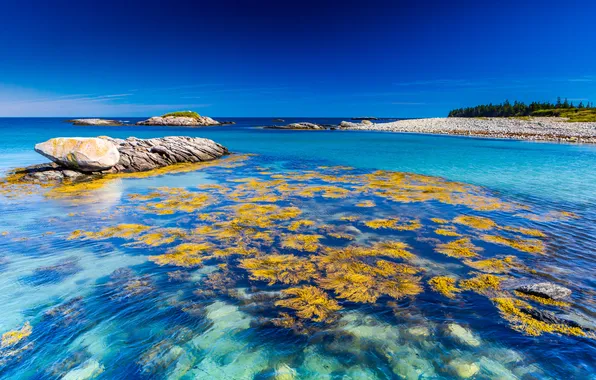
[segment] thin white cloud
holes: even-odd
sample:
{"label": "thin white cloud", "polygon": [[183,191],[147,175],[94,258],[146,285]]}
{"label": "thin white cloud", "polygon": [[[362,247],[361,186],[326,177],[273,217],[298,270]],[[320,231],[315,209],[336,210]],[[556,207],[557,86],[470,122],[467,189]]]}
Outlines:
{"label": "thin white cloud", "polygon": [[393,102],[390,104],[397,105],[425,105],[428,103],[422,102]]}

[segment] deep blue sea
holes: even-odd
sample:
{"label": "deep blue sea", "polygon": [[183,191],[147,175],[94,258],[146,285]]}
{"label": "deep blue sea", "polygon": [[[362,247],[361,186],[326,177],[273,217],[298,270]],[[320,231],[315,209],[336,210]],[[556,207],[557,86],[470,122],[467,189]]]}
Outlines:
{"label": "deep blue sea", "polygon": [[[50,138],[71,136],[152,137],[183,135],[213,139],[230,149],[232,155],[207,165],[154,176],[110,178],[93,186],[25,189],[8,186],[0,189],[0,378],[15,379],[452,379],[596,379],[596,146],[545,143],[431,135],[349,131],[286,131],[257,128],[275,124],[271,118],[221,118],[237,124],[218,127],[188,128],[144,126],[98,127],[71,126],[61,118],[0,118],[0,176],[12,169],[45,161],[32,147]],[[572,295],[558,304],[530,298],[513,290],[519,283],[549,281],[572,289]],[[531,319],[528,309],[549,311],[561,318],[578,322],[581,328],[573,330]],[[343,118],[284,118],[286,123],[303,121],[337,125]],[[452,284],[451,292],[441,292],[438,284]],[[133,123],[141,119],[115,118]]]}

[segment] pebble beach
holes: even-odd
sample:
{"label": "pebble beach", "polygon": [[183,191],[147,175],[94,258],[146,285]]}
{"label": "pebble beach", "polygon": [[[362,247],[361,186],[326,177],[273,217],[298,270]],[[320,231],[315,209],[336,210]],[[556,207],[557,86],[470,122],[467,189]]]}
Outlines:
{"label": "pebble beach", "polygon": [[343,128],[353,130],[365,130],[395,132],[461,135],[496,138],[501,138],[540,141],[551,141],[596,144],[596,122],[568,122],[561,118],[535,118],[527,120],[512,118],[430,118],[402,120],[386,123],[342,123]]}

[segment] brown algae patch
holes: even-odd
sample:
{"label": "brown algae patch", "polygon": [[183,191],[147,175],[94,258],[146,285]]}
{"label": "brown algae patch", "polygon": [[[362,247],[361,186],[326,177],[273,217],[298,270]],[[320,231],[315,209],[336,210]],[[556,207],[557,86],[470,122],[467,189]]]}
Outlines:
{"label": "brown algae patch", "polygon": [[282,293],[286,298],[275,303],[275,305],[295,310],[296,314],[299,318],[308,319],[318,322],[329,322],[333,320],[333,314],[343,308],[335,300],[330,298],[325,292],[318,288],[313,286],[305,286],[301,288],[292,288],[283,290]]}
{"label": "brown algae patch", "polygon": [[239,267],[247,270],[250,274],[250,278],[253,280],[267,281],[270,286],[278,282],[286,284],[297,284],[303,281],[308,281],[317,273],[314,264],[307,259],[298,257],[293,255],[268,255],[259,257],[244,259],[240,261]]}
{"label": "brown algae patch", "polygon": [[150,256],[149,260],[161,266],[166,265],[170,265],[182,267],[194,267],[201,266],[204,260],[211,258],[212,257],[206,253],[212,248],[210,244],[202,243],[184,243],[177,246],[166,254],[154,256]]}
{"label": "brown algae patch", "polygon": [[451,277],[445,276],[437,276],[432,278],[428,282],[431,287],[432,291],[438,292],[445,296],[449,298],[455,298],[456,294],[454,294],[462,291],[456,286],[456,279]]}
{"label": "brown algae patch", "polygon": [[461,215],[453,219],[453,223],[465,225],[472,228],[482,230],[488,230],[492,229],[498,225],[491,219],[485,217],[465,215]]}
{"label": "brown algae patch", "polygon": [[464,263],[469,266],[480,271],[487,273],[493,273],[497,274],[502,273],[508,273],[510,269],[514,268],[518,268],[522,267],[516,262],[515,256],[507,256],[501,259],[495,258],[474,261],[470,260],[465,260]]}
{"label": "brown algae patch", "polygon": [[502,281],[500,277],[490,274],[480,274],[470,279],[462,280],[459,283],[460,288],[463,290],[473,291],[477,293],[486,295],[496,291],[500,290],[500,285]]}
{"label": "brown algae patch", "polygon": [[509,238],[497,235],[481,235],[480,238],[485,241],[491,243],[508,246],[519,251],[536,254],[544,254],[546,249],[545,244],[541,240],[535,239],[513,238]]}
{"label": "brown algae patch", "polygon": [[450,257],[459,258],[468,258],[478,256],[478,252],[482,250],[481,248],[476,246],[471,242],[470,238],[462,238],[450,242],[437,245],[435,250],[440,253],[446,255]]}

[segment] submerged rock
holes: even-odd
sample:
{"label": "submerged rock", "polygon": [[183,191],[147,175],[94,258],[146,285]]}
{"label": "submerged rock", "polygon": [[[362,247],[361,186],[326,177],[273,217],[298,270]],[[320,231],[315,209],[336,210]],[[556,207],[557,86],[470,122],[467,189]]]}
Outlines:
{"label": "submerged rock", "polygon": [[293,123],[283,126],[267,126],[263,128],[270,129],[278,129],[299,130],[323,130],[327,129],[324,126],[312,123],[306,122],[301,122],[297,123]]}
{"label": "submerged rock", "polygon": [[541,297],[548,298],[555,300],[559,300],[567,297],[571,295],[572,291],[569,289],[553,283],[547,282],[542,282],[540,283],[528,284],[517,287],[516,290],[523,293]]}
{"label": "submerged rock", "polygon": [[150,125],[173,126],[205,126],[220,125],[221,123],[209,117],[197,115],[193,117],[185,116],[158,116],[152,117],[146,120],[135,123],[138,125]]}
{"label": "submerged rock", "polygon": [[55,162],[61,166],[67,168],[82,172],[90,172],[106,170],[111,168],[119,162],[120,156],[117,146],[112,142],[108,140],[99,138],[83,138],[73,137],[71,138],[54,138],[44,142],[35,145],[35,151]]}
{"label": "submerged rock", "polygon": [[[56,162],[52,163],[30,166],[15,173],[24,175],[22,180],[37,183],[86,180],[93,175],[142,172],[181,163],[194,163],[213,160],[229,153],[225,147],[209,139],[178,136],[170,136],[161,138],[145,139],[130,137],[124,140],[104,136],[92,139],[99,145],[113,147],[119,160],[113,160],[113,153],[112,148],[106,152],[107,158],[99,155],[99,150],[95,150],[96,155],[95,160],[103,163],[95,166],[99,169],[85,170],[81,169],[84,159],[84,153],[77,157],[76,152],[84,148],[78,144],[73,151],[67,150],[65,144],[59,149],[50,148],[54,144],[53,139],[36,146],[37,151]],[[73,169],[72,160],[77,160],[80,169]],[[88,162],[84,162],[85,167],[90,168],[93,166]],[[52,151],[59,152],[54,158]],[[45,153],[41,152],[42,148]]]}
{"label": "submerged rock", "polygon": [[90,118],[86,119],[76,119],[68,120],[67,122],[74,124],[72,125],[83,126],[122,126],[123,124],[122,122],[114,120],[94,118]]}
{"label": "submerged rock", "polygon": [[480,339],[475,336],[470,330],[460,325],[455,323],[448,324],[448,331],[451,336],[456,340],[467,345],[474,347],[478,347],[481,343]]}
{"label": "submerged rock", "polygon": [[449,366],[452,372],[460,378],[464,379],[469,378],[473,376],[479,372],[480,368],[476,363],[472,363],[461,359],[455,359],[449,362]]}

